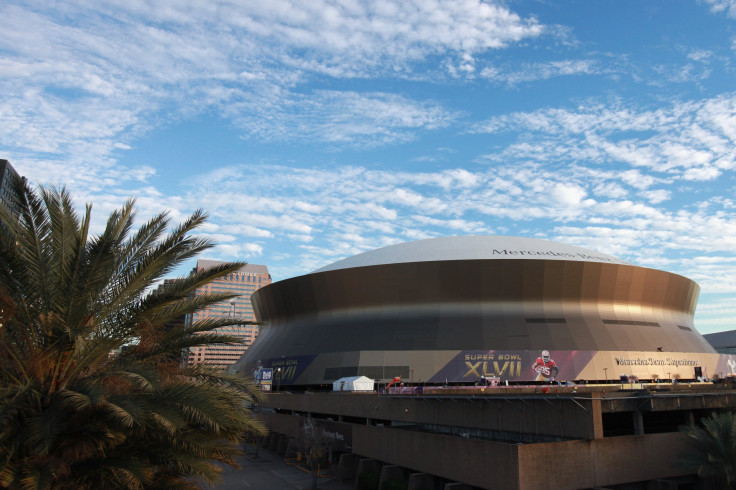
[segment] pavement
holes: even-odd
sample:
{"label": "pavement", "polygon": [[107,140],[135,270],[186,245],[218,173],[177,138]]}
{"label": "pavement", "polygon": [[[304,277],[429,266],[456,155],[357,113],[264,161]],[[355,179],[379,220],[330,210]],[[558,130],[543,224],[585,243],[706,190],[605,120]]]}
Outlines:
{"label": "pavement", "polygon": [[[238,460],[241,469],[226,468],[222,474],[223,482],[215,486],[216,490],[313,490],[313,474],[306,469],[302,468],[292,461],[286,461],[280,456],[271,451],[261,448],[256,456],[254,448],[249,445],[246,449],[246,455]],[[316,487],[320,490],[354,490],[351,482],[342,482],[332,474],[326,474],[318,479]]]}

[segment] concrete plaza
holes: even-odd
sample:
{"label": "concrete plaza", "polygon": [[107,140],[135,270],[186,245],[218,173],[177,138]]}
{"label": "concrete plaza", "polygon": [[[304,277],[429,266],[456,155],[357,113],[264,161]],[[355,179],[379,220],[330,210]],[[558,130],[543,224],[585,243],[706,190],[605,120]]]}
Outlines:
{"label": "concrete plaza", "polygon": [[[309,490],[313,488],[313,475],[295,464],[287,463],[283,458],[268,450],[261,448],[256,458],[253,447],[247,447],[246,456],[237,460],[242,468],[238,470],[227,468],[223,473],[223,482],[216,486],[217,490]],[[333,476],[318,478],[318,489],[323,490],[353,490],[352,482],[343,483]]]}

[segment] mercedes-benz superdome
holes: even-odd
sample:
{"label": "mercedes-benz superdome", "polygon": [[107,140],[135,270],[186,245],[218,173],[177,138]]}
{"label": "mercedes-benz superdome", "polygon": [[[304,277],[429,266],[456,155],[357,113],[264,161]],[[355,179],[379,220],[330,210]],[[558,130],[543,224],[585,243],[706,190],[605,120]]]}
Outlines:
{"label": "mercedes-benz superdome", "polygon": [[247,374],[264,370],[272,374],[274,385],[304,387],[330,384],[341,377],[363,375],[383,383],[399,376],[405,383],[475,383],[486,377],[512,382],[619,379],[622,374],[648,380],[724,376],[736,372],[736,362],[728,356],[719,355],[697,331],[693,319],[700,287],[691,279],[669,272],[633,265],[618,258],[579,247],[545,240],[502,236],[455,236],[414,241],[381,248],[341,260],[305,275],[279,281],[257,291],[252,298],[256,318],[263,322],[259,337],[233,368]]}

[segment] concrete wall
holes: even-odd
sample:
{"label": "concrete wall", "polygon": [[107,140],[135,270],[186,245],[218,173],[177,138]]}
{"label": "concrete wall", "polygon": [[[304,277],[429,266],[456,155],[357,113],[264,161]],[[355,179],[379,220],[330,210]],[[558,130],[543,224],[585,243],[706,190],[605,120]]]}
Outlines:
{"label": "concrete wall", "polygon": [[[529,444],[509,444],[386,427],[379,427],[354,424],[352,428],[352,452],[366,458],[371,458],[390,464],[487,489],[511,489],[530,490],[540,488],[540,483],[548,488],[569,489],[601,487],[623,483],[675,477],[687,474],[674,465],[685,446],[684,439],[680,433],[669,433],[599,439]],[[262,413],[262,418],[272,430],[293,437],[301,425],[302,417],[272,413]]]}
{"label": "concrete wall", "polygon": [[302,395],[271,394],[266,396],[261,406],[295,411],[389,420],[405,423],[442,425],[485,430],[500,431],[564,438],[591,439],[601,436],[600,406],[598,400],[576,396],[576,402],[568,397],[537,393],[531,388],[523,401],[517,398],[485,396],[460,400],[440,397],[419,398],[370,394],[329,393]]}
{"label": "concrete wall", "polygon": [[520,476],[519,489],[530,490],[540,488],[541,481],[549,488],[564,489],[602,487],[624,483],[680,476],[688,474],[675,464],[680,454],[686,448],[684,437],[678,433],[664,433],[638,436],[614,437],[589,441],[571,441],[552,443],[523,445],[519,447],[519,469]]}
{"label": "concrete wall", "polygon": [[509,489],[518,488],[518,458],[516,445],[491,442],[396,429],[365,426],[355,426],[353,432],[353,452],[419,472],[429,473],[449,480],[458,481],[483,488],[496,489]]}
{"label": "concrete wall", "polygon": [[303,420],[300,417],[280,415],[266,412],[262,412],[258,414],[258,418],[262,420],[266,424],[273,435],[274,433],[287,435],[291,437],[296,437],[300,428],[303,424]]}

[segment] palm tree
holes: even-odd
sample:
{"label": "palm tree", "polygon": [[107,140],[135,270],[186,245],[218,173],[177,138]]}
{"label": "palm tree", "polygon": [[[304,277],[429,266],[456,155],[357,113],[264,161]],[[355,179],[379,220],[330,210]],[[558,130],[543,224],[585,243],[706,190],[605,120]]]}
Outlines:
{"label": "palm tree", "polygon": [[724,412],[722,413],[714,413],[702,420],[702,427],[696,424],[682,427],[681,430],[686,433],[691,449],[682,455],[680,461],[685,467],[697,472],[698,476],[709,479],[714,483],[718,482],[719,488],[736,488],[736,417],[733,412]]}
{"label": "palm tree", "polygon": [[[158,291],[151,288],[182,262],[213,246],[209,240],[190,235],[207,217],[199,210],[168,233],[170,218],[162,212],[134,231],[134,204],[132,200],[110,215],[101,235],[90,236],[91,205],[80,219],[66,189],[32,189],[20,182],[15,186],[20,217],[14,217],[0,204],[0,487],[32,489],[143,488],[198,488],[200,482],[215,483],[223,464],[234,465],[243,435],[264,435],[265,427],[251,415],[249,408],[259,395],[250,381],[204,365],[186,366],[178,362],[182,351],[195,345],[236,342],[235,338],[216,333],[218,327],[245,323],[232,318],[214,319],[163,328],[180,316],[233,297],[229,294],[191,295],[195,289],[243,266],[242,262],[227,264],[178,279],[173,286]],[[109,354],[125,346],[117,356]]]}

